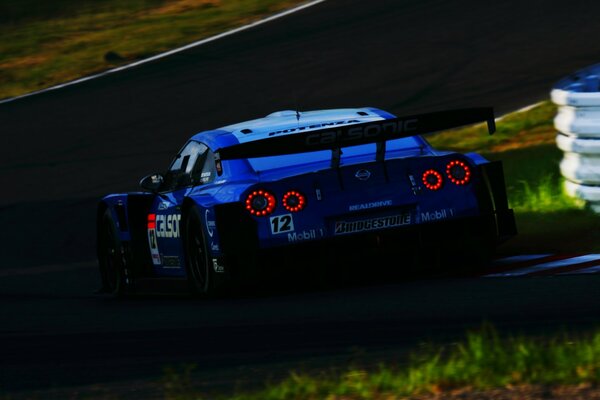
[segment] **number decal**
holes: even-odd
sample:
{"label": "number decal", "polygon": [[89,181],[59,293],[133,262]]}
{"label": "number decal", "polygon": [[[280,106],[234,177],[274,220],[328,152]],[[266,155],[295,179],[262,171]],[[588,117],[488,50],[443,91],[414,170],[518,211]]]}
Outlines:
{"label": "number decal", "polygon": [[291,214],[282,215],[269,218],[270,219],[271,230],[272,234],[277,234],[289,232],[294,231],[293,219]]}

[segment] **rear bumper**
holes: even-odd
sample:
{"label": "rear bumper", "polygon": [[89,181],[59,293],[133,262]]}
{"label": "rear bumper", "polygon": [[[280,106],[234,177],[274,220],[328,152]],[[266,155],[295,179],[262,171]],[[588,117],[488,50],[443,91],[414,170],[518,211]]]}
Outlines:
{"label": "rear bumper", "polygon": [[[290,240],[285,245],[262,248],[256,223],[239,202],[217,206],[215,210],[222,251],[226,260],[235,257],[250,258],[257,254],[286,254],[296,253],[295,248],[301,254],[309,250],[312,255],[323,251],[327,252],[339,248],[346,251],[355,250],[397,248],[414,248],[422,246],[424,238],[435,237],[452,238],[453,232],[466,229],[480,233],[500,244],[517,233],[513,210],[508,207],[503,170],[501,162],[485,163],[479,167],[482,178],[475,189],[478,206],[474,203],[472,210],[473,215],[461,215],[453,217],[442,208],[439,212],[444,217],[432,218],[429,222],[425,222],[422,216],[412,223],[366,232],[337,235],[322,235],[316,229],[293,233],[297,236],[304,235],[304,240]],[[401,218],[404,213],[400,210],[397,214]]]}

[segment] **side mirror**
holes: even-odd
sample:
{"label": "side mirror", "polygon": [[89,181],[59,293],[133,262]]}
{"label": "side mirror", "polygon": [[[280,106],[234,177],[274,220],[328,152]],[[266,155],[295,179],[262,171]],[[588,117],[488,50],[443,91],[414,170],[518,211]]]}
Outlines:
{"label": "side mirror", "polygon": [[164,177],[160,174],[156,173],[143,177],[139,184],[143,189],[154,193],[158,192],[163,185],[164,181]]}

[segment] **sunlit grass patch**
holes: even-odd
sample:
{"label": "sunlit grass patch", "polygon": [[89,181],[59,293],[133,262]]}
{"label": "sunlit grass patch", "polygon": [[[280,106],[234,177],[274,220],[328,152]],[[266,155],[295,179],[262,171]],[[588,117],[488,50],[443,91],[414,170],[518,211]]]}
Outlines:
{"label": "sunlit grass patch", "polygon": [[556,177],[552,174],[542,175],[537,182],[530,182],[526,180],[522,180],[517,183],[522,187],[514,191],[511,202],[513,208],[519,212],[537,212],[560,211],[574,209],[582,209],[586,206],[584,201],[568,196],[564,191],[562,179]]}
{"label": "sunlit grass patch", "polygon": [[[490,160],[501,160],[504,166],[506,182],[510,205],[518,212],[552,212],[566,210],[581,210],[586,206],[584,202],[567,195],[564,190],[564,178],[560,175],[559,164],[563,153],[553,144],[547,145],[545,144],[521,149],[513,149],[499,152],[483,153]],[[551,132],[553,139],[555,134]]]}

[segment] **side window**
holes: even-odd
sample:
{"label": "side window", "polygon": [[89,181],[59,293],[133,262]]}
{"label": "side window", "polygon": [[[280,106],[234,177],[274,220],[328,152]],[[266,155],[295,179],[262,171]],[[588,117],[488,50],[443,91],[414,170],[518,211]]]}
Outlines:
{"label": "side window", "polygon": [[217,173],[216,168],[215,160],[215,156],[212,151],[208,150],[205,154],[202,160],[199,160],[198,165],[196,169],[196,175],[194,180],[200,184],[204,184],[209,183],[214,181]]}
{"label": "side window", "polygon": [[202,165],[208,149],[207,145],[193,141],[189,141],[182,149],[173,161],[165,177],[165,183],[164,187],[166,191],[174,190],[199,183],[194,178],[194,171],[198,165]]}

